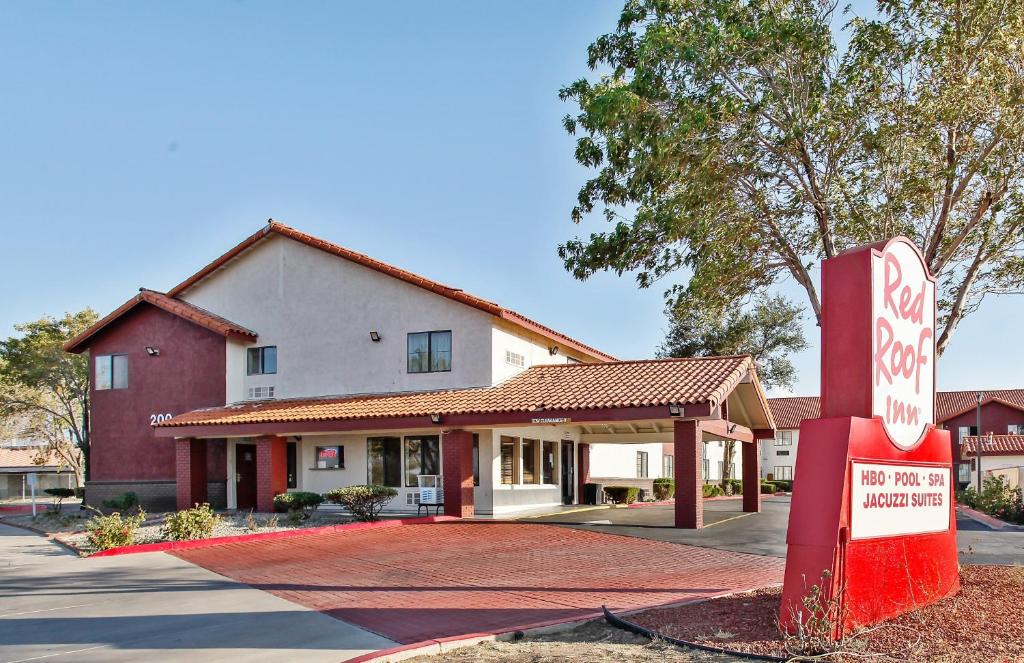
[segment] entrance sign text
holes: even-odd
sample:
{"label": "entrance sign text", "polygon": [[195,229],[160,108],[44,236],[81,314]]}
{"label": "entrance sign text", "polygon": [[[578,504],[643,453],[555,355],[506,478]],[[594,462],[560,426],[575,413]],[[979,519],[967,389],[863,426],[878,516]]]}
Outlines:
{"label": "entrance sign text", "polygon": [[851,474],[851,538],[855,540],[877,537],[948,531],[950,524],[950,506],[949,502],[950,470],[946,467],[914,466],[852,462]]}

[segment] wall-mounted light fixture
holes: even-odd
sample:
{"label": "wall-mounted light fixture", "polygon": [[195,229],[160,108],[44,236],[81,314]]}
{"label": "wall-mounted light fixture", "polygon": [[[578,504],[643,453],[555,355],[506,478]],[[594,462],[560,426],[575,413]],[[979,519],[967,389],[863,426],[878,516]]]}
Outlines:
{"label": "wall-mounted light fixture", "polygon": [[160,351],[158,347],[152,346],[146,346],[145,350],[149,356],[160,356]]}
{"label": "wall-mounted light fixture", "polygon": [[430,419],[432,423],[436,425],[441,423],[442,418],[440,414],[434,413],[436,414],[430,414]]}
{"label": "wall-mounted light fixture", "polygon": [[297,442],[301,442],[302,440],[302,436],[300,435],[296,435],[292,438]]}
{"label": "wall-mounted light fixture", "polygon": [[679,417],[683,415],[683,408],[680,404],[676,403],[671,403],[668,407],[670,417]]}
{"label": "wall-mounted light fixture", "polygon": [[369,333],[371,341],[375,343],[380,342],[381,338],[380,334],[376,331],[370,331]]}
{"label": "wall-mounted light fixture", "polygon": [[559,351],[559,350],[558,346],[551,346],[549,349],[549,354],[552,356],[558,355]]}
{"label": "wall-mounted light fixture", "polygon": [[738,424],[734,424],[736,423],[729,425],[727,428],[727,432],[730,434],[734,433]]}

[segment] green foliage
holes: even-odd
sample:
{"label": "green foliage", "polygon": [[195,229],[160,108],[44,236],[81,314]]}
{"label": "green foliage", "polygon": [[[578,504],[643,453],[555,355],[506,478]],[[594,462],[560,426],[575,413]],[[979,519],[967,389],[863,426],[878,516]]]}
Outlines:
{"label": "green foliage", "polygon": [[64,499],[75,496],[77,490],[69,488],[50,488],[43,491],[47,494],[57,498],[55,505],[55,512],[60,513],[62,509],[62,503]]}
{"label": "green foliage", "polygon": [[211,537],[215,526],[219,520],[219,516],[215,514],[208,503],[197,504],[192,508],[168,514],[165,518],[161,533],[168,540],[176,541],[202,539]]}
{"label": "green foliage", "polygon": [[803,351],[807,346],[801,324],[802,317],[800,308],[791,304],[781,296],[767,297],[748,309],[733,308],[722,316],[700,306],[677,306],[669,312],[671,325],[665,341],[657,353],[663,357],[691,357],[748,354],[756,361],[759,376],[765,387],[782,386],[791,387],[795,377],[795,369],[788,357],[792,353]]}
{"label": "green foliage", "polygon": [[704,484],[702,487],[703,498],[707,498],[721,496],[725,493],[721,485],[717,484]]}
{"label": "green foliage", "polygon": [[604,491],[610,501],[615,504],[631,504],[635,502],[639,493],[639,488],[631,486],[605,486]]}
{"label": "green foliage", "polygon": [[791,480],[782,480],[774,479],[773,482],[779,490],[786,492],[791,492],[793,483]]}
{"label": "green foliage", "polygon": [[138,508],[139,504],[139,500],[137,494],[132,491],[128,491],[118,497],[107,500],[103,500],[103,506],[109,509],[113,509],[118,511],[127,512]]}
{"label": "green foliage", "polygon": [[1019,292],[1024,284],[1024,257],[1021,250],[1024,216],[1024,84],[1024,3],[1001,0],[897,0],[877,4],[877,15],[837,15],[837,3],[809,0],[754,2],[742,0],[628,0],[613,31],[597,38],[588,50],[588,66],[601,75],[574,81],[559,92],[579,110],[564,119],[564,128],[576,137],[575,158],[594,175],[580,189],[571,217],[577,224],[594,211],[602,212],[610,227],[558,247],[567,270],[581,280],[603,270],[634,273],[641,288],[683,269],[688,279],[666,293],[673,311],[698,306],[718,318],[764,295],[772,285],[790,278],[804,289],[807,303],[820,323],[820,299],[811,271],[815,263],[853,246],[903,233],[917,243],[938,283],[940,328],[937,339],[939,353],[945,349],[958,323],[990,293]]}
{"label": "green foliage", "polygon": [[1020,488],[1011,489],[1008,484],[1002,477],[992,476],[984,480],[980,496],[974,487],[969,487],[957,493],[957,502],[1011,523],[1024,524],[1024,491]]}
{"label": "green foliage", "polygon": [[324,501],[324,497],[317,493],[302,491],[289,492],[282,493],[275,496],[273,501],[275,510],[281,512],[288,512],[290,519],[293,513],[299,519],[304,520],[308,519],[320,504]]}
{"label": "green foliage", "polygon": [[777,488],[774,483],[770,482],[763,481],[760,485],[760,492],[763,494],[773,494],[777,492]]}
{"label": "green foliage", "polygon": [[674,478],[655,478],[653,484],[654,499],[661,501],[670,499],[674,496],[675,486]]}
{"label": "green foliage", "polygon": [[378,485],[358,485],[332,489],[323,496],[330,502],[341,505],[349,510],[355,520],[360,521],[378,521],[380,511],[398,494],[394,488]]}
{"label": "green foliage", "polygon": [[120,512],[115,512],[109,515],[99,515],[92,518],[87,522],[85,528],[90,545],[96,550],[104,550],[133,544],[136,531],[146,517],[145,512],[140,510],[134,514],[123,518]]}

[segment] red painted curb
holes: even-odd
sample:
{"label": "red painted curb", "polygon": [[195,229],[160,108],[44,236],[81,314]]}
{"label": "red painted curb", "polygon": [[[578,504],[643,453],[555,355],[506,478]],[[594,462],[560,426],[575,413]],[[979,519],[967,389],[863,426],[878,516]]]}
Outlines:
{"label": "red painted curb", "polygon": [[[32,509],[32,505],[10,505],[6,506],[0,506],[0,513],[31,513]],[[37,504],[37,511],[45,511],[49,504]]]}
{"label": "red painted curb", "polygon": [[306,528],[195,540],[181,541],[170,541],[117,547],[89,555],[90,558],[142,553],[201,548],[232,543],[260,540],[281,539],[345,531],[353,531],[450,521],[460,520],[453,516],[427,516],[429,517],[349,523],[331,526]]}
{"label": "red painted curb", "polygon": [[962,514],[971,519],[987,526],[993,529],[1003,529],[1009,524],[995,517],[965,506],[958,504],[957,508]]}

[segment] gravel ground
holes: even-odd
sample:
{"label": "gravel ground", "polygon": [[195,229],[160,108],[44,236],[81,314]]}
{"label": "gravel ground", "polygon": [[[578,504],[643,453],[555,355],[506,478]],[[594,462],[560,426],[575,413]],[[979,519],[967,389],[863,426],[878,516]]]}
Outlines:
{"label": "gravel ground", "polygon": [[[846,657],[838,656],[828,660],[850,660],[963,662],[1024,660],[1024,567],[975,566],[962,568],[960,593],[918,611],[904,615],[853,635],[839,648],[849,653]],[[775,623],[781,592],[779,587],[696,604],[648,611],[630,616],[629,620],[667,636],[749,652],[784,655],[785,647]]]}
{"label": "gravel ground", "polygon": [[[251,520],[248,513],[230,513],[222,514],[210,538],[333,525],[350,522],[351,518],[347,514],[339,512],[321,512],[317,511],[306,521],[290,522],[286,514],[253,514]],[[93,552],[84,531],[85,524],[94,514],[74,509],[58,514],[46,512],[33,520],[31,515],[16,515],[3,517],[0,521],[10,524],[28,527],[45,533],[87,555]],[[167,540],[161,533],[165,513],[150,514],[136,532],[134,544],[142,544],[158,542]]]}

